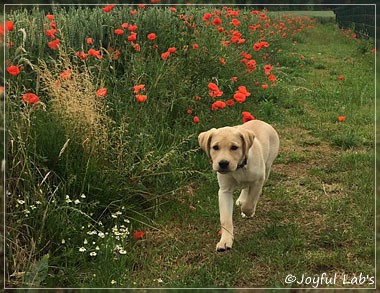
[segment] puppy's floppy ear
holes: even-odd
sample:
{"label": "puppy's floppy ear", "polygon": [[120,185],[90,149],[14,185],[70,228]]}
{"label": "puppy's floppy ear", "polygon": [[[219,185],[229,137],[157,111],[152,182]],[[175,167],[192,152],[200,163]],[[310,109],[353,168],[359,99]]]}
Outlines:
{"label": "puppy's floppy ear", "polygon": [[202,150],[206,152],[207,155],[210,159],[210,145],[213,133],[214,133],[215,129],[216,128],[214,128],[210,130],[205,132],[200,133],[198,137],[198,141],[200,146]]}
{"label": "puppy's floppy ear", "polygon": [[242,141],[242,143],[243,153],[245,157],[245,160],[248,156],[248,152],[251,147],[252,147],[255,137],[255,133],[247,129],[242,129],[240,130],[240,134]]}

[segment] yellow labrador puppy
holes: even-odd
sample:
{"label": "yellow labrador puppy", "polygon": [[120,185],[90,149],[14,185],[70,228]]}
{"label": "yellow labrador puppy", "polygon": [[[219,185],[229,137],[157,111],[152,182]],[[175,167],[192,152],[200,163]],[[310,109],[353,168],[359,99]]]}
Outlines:
{"label": "yellow labrador puppy", "polygon": [[241,188],[242,190],[239,197],[236,202],[236,205],[240,206],[242,218],[251,218],[255,213],[256,206],[264,184],[269,177],[271,166],[278,153],[279,147],[279,138],[277,133],[271,125],[259,120],[252,120],[241,125],[233,127],[214,128],[208,131],[200,133],[198,138],[200,147],[204,150],[212,162],[213,170],[217,172],[217,176],[219,185],[219,207],[222,235],[220,240],[216,247],[216,251],[223,251],[231,248],[234,240],[232,219],[233,209],[233,193],[235,189]]}

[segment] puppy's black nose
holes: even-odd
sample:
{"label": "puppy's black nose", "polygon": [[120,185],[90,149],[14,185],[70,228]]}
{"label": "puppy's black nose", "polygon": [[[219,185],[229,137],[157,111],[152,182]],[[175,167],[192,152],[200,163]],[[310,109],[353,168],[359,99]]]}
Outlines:
{"label": "puppy's black nose", "polygon": [[223,170],[227,169],[229,165],[229,161],[225,160],[221,160],[219,163],[219,167]]}

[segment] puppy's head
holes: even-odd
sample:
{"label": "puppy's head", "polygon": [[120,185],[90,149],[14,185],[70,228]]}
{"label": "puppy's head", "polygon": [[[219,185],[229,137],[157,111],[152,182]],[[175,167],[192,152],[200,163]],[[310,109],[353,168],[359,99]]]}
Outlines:
{"label": "puppy's head", "polygon": [[208,131],[199,134],[198,139],[200,147],[204,150],[212,162],[213,170],[222,173],[234,172],[244,161],[248,156],[248,150],[252,147],[255,136],[253,132],[243,128],[235,127],[224,127],[217,129],[214,128]]}

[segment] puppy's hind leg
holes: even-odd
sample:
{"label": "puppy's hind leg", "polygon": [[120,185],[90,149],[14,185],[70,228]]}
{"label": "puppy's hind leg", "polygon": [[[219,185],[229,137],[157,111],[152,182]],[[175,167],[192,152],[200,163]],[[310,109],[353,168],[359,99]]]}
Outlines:
{"label": "puppy's hind leg", "polygon": [[264,178],[259,180],[258,180],[249,188],[248,195],[245,202],[241,207],[241,216],[244,218],[250,218],[254,216],[259,198],[261,194],[264,183]]}
{"label": "puppy's hind leg", "polygon": [[241,192],[239,197],[236,201],[236,206],[240,207],[246,203],[244,202],[246,202],[249,190],[249,188],[243,188]]}

